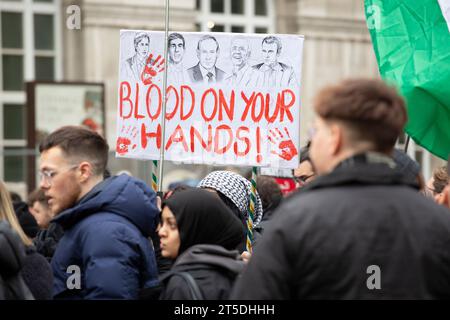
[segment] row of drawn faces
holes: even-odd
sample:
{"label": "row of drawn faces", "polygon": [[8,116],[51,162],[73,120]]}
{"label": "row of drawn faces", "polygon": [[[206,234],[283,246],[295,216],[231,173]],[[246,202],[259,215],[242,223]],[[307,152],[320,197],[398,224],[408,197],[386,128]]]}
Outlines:
{"label": "row of drawn faces", "polygon": [[[215,67],[220,51],[219,43],[213,36],[207,36],[199,40],[197,47],[197,55],[200,65],[207,69]],[[241,67],[247,63],[251,53],[250,46],[248,40],[242,37],[236,37],[231,41],[230,54],[231,60],[234,67]],[[267,65],[272,65],[276,63],[281,52],[281,40],[276,37],[270,36],[263,39],[261,45],[261,52],[262,62]],[[168,51],[169,59],[170,63],[177,64],[181,63],[183,59],[186,47],[184,37],[178,33],[173,33],[169,36]],[[149,56],[150,37],[146,34],[138,33],[135,38],[135,46],[136,54],[143,59]]]}

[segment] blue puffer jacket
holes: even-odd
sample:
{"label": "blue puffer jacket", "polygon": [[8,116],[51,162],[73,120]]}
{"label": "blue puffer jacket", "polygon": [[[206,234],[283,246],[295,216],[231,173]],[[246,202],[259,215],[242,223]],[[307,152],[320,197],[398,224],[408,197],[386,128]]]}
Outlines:
{"label": "blue puffer jacket", "polygon": [[[51,263],[54,275],[54,298],[73,299],[138,299],[139,290],[143,288],[150,288],[158,285],[156,260],[152,245],[148,238],[156,230],[157,220],[159,212],[156,206],[156,195],[144,182],[126,175],[122,175],[109,178],[96,186],[73,207],[62,212],[52,221],[60,224],[66,230],[58,245]],[[81,289],[69,289],[67,283],[73,288],[76,283],[75,271],[78,266],[81,272]],[[67,272],[69,266],[77,266],[72,268]]]}

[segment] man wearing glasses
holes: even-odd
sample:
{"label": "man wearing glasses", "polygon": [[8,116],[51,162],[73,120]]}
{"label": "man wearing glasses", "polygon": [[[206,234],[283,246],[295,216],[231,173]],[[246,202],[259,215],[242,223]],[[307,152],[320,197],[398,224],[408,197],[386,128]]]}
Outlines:
{"label": "man wearing glasses", "polygon": [[299,166],[295,169],[293,169],[293,177],[296,183],[296,188],[302,188],[307,184],[315,179],[316,175],[309,156],[309,152],[310,142],[308,142],[307,145],[300,150],[300,159]]}
{"label": "man wearing glasses", "polygon": [[97,133],[81,127],[67,126],[57,130],[46,137],[40,146],[41,157],[40,170],[40,187],[45,191],[49,206],[54,216],[53,222],[60,224],[65,231],[57,247],[51,263],[54,275],[53,298],[76,299],[137,299],[141,289],[156,286],[158,282],[155,255],[148,238],[155,231],[159,212],[156,206],[156,195],[145,183],[126,175],[115,176],[105,179],[103,176],[106,169],[109,149],[105,140]]}
{"label": "man wearing glasses", "polygon": [[314,105],[316,114],[314,134],[311,141],[310,155],[315,171],[320,177],[284,201],[262,240],[243,273],[237,280],[230,298],[234,300],[312,299],[450,299],[450,263],[448,247],[450,240],[450,211],[420,195],[418,182],[400,171],[392,157],[393,148],[407,121],[405,103],[397,91],[380,80],[362,79],[352,79],[326,88],[318,93]]}

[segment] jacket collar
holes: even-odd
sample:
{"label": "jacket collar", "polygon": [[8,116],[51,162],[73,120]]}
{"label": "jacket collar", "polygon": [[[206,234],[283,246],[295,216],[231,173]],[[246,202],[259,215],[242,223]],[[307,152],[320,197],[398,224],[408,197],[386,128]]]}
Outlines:
{"label": "jacket collar", "polygon": [[336,166],[334,170],[328,174],[319,177],[300,190],[302,191],[313,190],[335,186],[348,185],[405,185],[419,190],[418,182],[407,179],[397,168],[394,161],[386,155],[378,153],[369,152],[355,155],[344,160]]}

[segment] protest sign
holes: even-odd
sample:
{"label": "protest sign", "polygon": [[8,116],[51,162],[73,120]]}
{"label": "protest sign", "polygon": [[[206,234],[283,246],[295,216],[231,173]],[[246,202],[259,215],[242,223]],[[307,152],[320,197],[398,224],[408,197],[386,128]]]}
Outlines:
{"label": "protest sign", "polygon": [[[120,51],[116,155],[122,157],[157,160],[160,156],[160,149],[164,148],[165,160],[221,165],[268,166],[282,168],[295,168],[298,163],[300,100],[300,85],[303,36],[279,35],[272,36],[217,33],[170,33],[168,44],[168,61],[164,61],[164,32],[122,30],[120,36]],[[167,78],[165,126],[165,139],[161,142],[163,90],[163,75],[167,67]]]}

